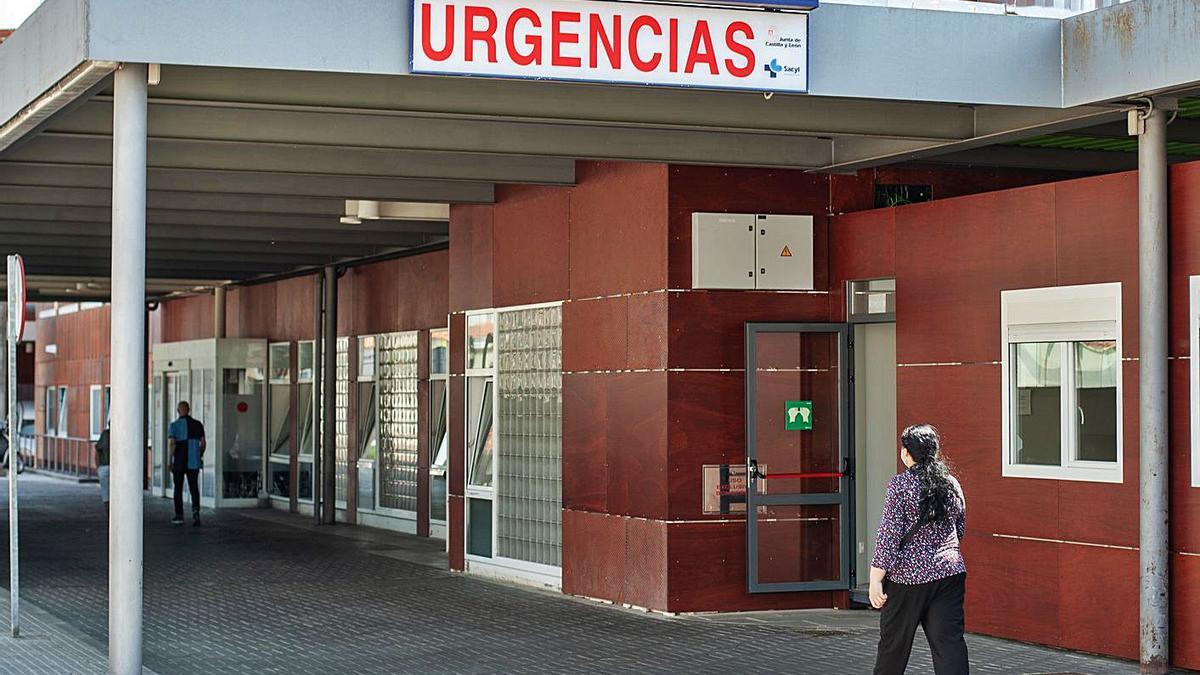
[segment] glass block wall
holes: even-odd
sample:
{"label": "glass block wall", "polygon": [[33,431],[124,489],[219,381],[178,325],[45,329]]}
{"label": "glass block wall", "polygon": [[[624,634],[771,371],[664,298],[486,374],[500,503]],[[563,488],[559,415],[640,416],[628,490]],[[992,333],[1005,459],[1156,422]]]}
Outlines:
{"label": "glass block wall", "polygon": [[338,337],[336,343],[335,435],[335,478],[336,484],[335,501],[344,503],[347,499],[347,471],[349,440],[348,433],[349,381],[349,337]]}
{"label": "glass block wall", "polygon": [[381,335],[377,344],[379,403],[379,425],[380,507],[416,512],[417,508],[418,437],[418,333],[414,331]]}
{"label": "glass block wall", "polygon": [[502,312],[498,317],[497,412],[498,416],[497,553],[501,557],[561,567],[562,348],[561,331],[561,307],[546,307]]}

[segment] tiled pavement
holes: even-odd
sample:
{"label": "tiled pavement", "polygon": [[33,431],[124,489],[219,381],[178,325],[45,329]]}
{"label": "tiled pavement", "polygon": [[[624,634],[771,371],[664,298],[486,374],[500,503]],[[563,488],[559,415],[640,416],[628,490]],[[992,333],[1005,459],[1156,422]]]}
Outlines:
{"label": "tiled pavement", "polygon": [[[352,527],[314,528],[306,520],[266,511],[207,513],[204,528],[171,527],[168,501],[147,499],[145,535],[145,665],[158,673],[411,673],[415,672],[692,673],[869,673],[877,634],[875,614],[865,611],[785,612],[669,617],[634,612],[447,572],[430,566],[440,555],[426,540]],[[102,673],[106,623],[106,535],[96,487],[22,476],[22,565],[27,637],[18,642],[0,638],[0,673]],[[976,673],[1136,673],[1136,665],[978,636],[967,637]],[[928,651],[919,638],[909,673],[932,672]]]}

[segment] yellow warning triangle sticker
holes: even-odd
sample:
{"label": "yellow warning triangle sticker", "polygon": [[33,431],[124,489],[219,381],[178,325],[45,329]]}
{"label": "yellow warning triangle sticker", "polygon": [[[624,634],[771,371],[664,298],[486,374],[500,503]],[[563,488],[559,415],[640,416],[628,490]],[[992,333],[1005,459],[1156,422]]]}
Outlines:
{"label": "yellow warning triangle sticker", "polygon": [[789,247],[785,245],[780,253],[780,257],[793,257]]}

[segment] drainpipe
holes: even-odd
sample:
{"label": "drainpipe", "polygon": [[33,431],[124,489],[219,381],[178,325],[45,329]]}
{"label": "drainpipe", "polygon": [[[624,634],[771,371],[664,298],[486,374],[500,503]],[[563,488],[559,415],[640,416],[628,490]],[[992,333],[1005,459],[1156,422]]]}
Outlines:
{"label": "drainpipe", "polygon": [[313,464],[311,476],[313,483],[312,494],[313,502],[313,519],[315,525],[322,525],[323,463],[324,434],[321,420],[325,419],[325,401],[322,393],[323,371],[324,281],[324,273],[316,276],[314,300],[314,319],[313,378],[314,418],[314,441]]}
{"label": "drainpipe", "polygon": [[325,389],[322,404],[325,415],[321,450],[322,454],[322,523],[327,524],[334,524],[336,520],[336,455],[335,442],[336,422],[335,417],[337,372],[337,295],[338,281],[336,268],[328,265],[324,270],[324,318],[323,333],[324,339],[323,360]]}
{"label": "drainpipe", "polygon": [[1168,337],[1168,170],[1166,146],[1167,117],[1175,107],[1172,99],[1146,100],[1147,108],[1131,112],[1130,130],[1138,135],[1139,225],[1139,385],[1140,569],[1140,648],[1141,673],[1167,673],[1169,659],[1169,552]]}
{"label": "drainpipe", "polygon": [[226,288],[223,286],[218,286],[214,288],[214,299],[213,314],[214,330],[213,332],[214,338],[221,339],[226,338]]}

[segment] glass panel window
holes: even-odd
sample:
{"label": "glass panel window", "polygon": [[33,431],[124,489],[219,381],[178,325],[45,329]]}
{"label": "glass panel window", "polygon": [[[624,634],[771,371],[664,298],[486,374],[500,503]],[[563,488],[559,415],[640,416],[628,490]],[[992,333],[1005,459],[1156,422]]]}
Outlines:
{"label": "glass panel window", "polygon": [[420,442],[418,427],[418,360],[419,352],[418,345],[419,333],[414,331],[381,335],[378,341],[379,450],[380,474],[379,503],[381,507],[417,512],[418,451]]}
{"label": "glass panel window", "polygon": [[222,497],[227,499],[254,498],[258,496],[263,456],[262,422],[263,418],[263,374],[261,369],[223,369],[222,374],[223,407],[222,434]]}
{"label": "glass panel window", "polygon": [[56,434],[58,420],[57,409],[57,404],[58,396],[56,387],[47,387],[45,390],[45,410],[43,422],[45,434],[50,435]]}
{"label": "glass panel window", "polygon": [[[347,485],[349,446],[348,421],[349,393],[350,384],[349,377],[349,337],[338,337],[335,344],[336,366],[334,418],[335,454],[335,502],[347,502]],[[325,385],[325,378],[321,384]]]}
{"label": "glass panel window", "polygon": [[293,417],[290,394],[291,386],[286,384],[273,384],[269,386],[270,408],[268,424],[269,428],[269,449],[271,455],[287,457],[291,454]]}
{"label": "glass panel window", "polygon": [[313,474],[313,463],[302,461],[298,463],[298,481],[297,490],[299,500],[306,501],[312,501],[313,497],[313,487],[314,483]]}
{"label": "glass panel window", "polygon": [[303,382],[312,382],[314,378],[314,373],[315,349],[313,341],[305,341],[298,344],[297,363],[298,372],[297,377],[298,381]]}
{"label": "glass panel window", "polygon": [[430,381],[430,400],[431,404],[430,417],[430,456],[432,460],[430,466],[430,519],[437,521],[446,521],[447,477],[449,448],[448,446],[447,409],[447,381],[443,379]]}
{"label": "glass panel window", "polygon": [[301,441],[298,453],[303,456],[312,456],[315,449],[315,427],[314,413],[315,403],[312,383],[298,384],[298,405],[300,409],[300,415],[301,425],[300,429]]}
{"label": "glass panel window", "polygon": [[562,430],[561,307],[555,306],[501,312],[498,318],[500,328],[496,385],[496,401],[499,442],[496,452],[496,554],[501,557],[557,567],[561,565],[561,478]]}
{"label": "glass panel window", "polygon": [[469,378],[468,414],[470,415],[468,431],[469,485],[480,487],[491,487],[493,480],[492,462],[493,450],[493,383],[491,378]]}
{"label": "glass panel window", "polygon": [[111,385],[105,385],[104,388],[103,399],[104,419],[103,428],[109,428],[111,421]]}
{"label": "glass panel window", "polygon": [[283,498],[290,498],[290,467],[287,461],[277,461],[273,459],[269,463],[269,482],[268,489],[271,496]]}
{"label": "glass panel window", "polygon": [[89,435],[92,440],[98,439],[102,431],[104,408],[103,388],[99,385],[95,385],[90,388],[89,415]]}
{"label": "glass panel window", "polygon": [[467,553],[471,555],[492,558],[492,500],[470,498],[469,503],[467,529]]}
{"label": "glass panel window", "polygon": [[470,315],[467,318],[467,369],[489,369],[495,367],[495,315],[490,313]]}
{"label": "glass panel window", "polygon": [[358,379],[362,380],[367,379],[374,379],[376,376],[376,336],[365,336],[358,338]]}
{"label": "glass panel window", "polygon": [[1013,360],[1013,446],[1014,461],[1020,464],[1061,465],[1061,420],[1062,416],[1060,350],[1058,343],[1020,343],[1012,346]]}
{"label": "glass panel window", "polygon": [[430,331],[430,371],[431,375],[444,375],[448,374],[449,340],[449,329],[437,329]]}
{"label": "glass panel window", "polygon": [[1117,396],[1117,369],[1121,366],[1116,341],[1074,342],[1076,426],[1076,460],[1116,462],[1118,401]]}
{"label": "glass panel window", "polygon": [[358,459],[376,459],[378,452],[378,426],[377,403],[377,388],[375,382],[363,382],[358,385],[357,413],[356,418],[358,425]]}
{"label": "glass panel window", "polygon": [[291,380],[290,367],[290,343],[277,343],[269,345],[269,373],[270,381],[274,383],[289,383]]}
{"label": "glass panel window", "polygon": [[58,418],[57,425],[57,432],[59,436],[68,436],[68,421],[69,417],[68,410],[68,387],[61,387],[57,389],[58,400],[57,403],[57,414]]}

